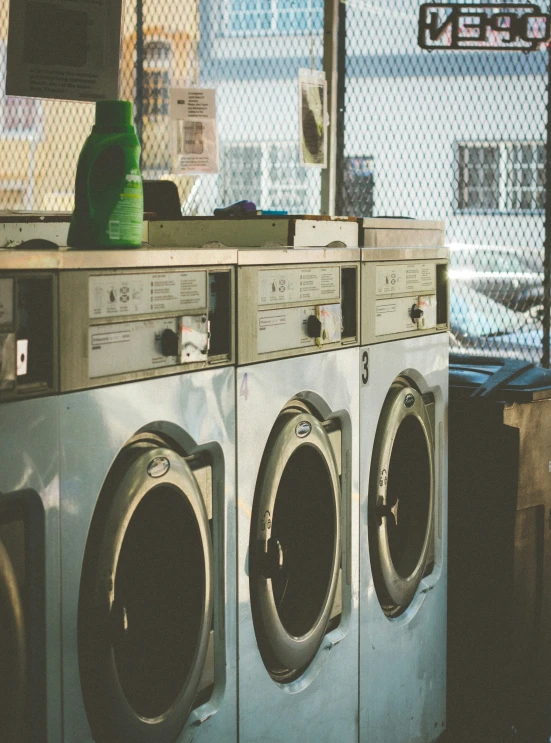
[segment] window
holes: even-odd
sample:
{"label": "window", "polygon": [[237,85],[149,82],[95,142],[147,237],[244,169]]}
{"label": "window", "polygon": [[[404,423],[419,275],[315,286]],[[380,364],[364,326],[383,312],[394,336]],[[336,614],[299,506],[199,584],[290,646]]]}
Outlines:
{"label": "window", "polygon": [[224,166],[222,170],[223,176],[222,199],[225,206],[247,198],[259,206],[261,201],[262,179],[262,146],[257,144],[249,145],[229,145],[224,148]]}
{"label": "window", "polygon": [[36,135],[39,139],[42,134],[42,108],[39,100],[28,98],[16,98],[4,96],[2,102],[2,133],[8,135],[13,135],[22,137],[26,137]]}
{"label": "window", "polygon": [[13,209],[18,210],[28,208],[28,205],[25,200],[26,191],[26,187],[20,184],[13,186],[11,184],[0,181],[0,201],[3,209]]}
{"label": "window", "polygon": [[[0,135],[15,139],[27,139],[37,141],[41,139],[43,134],[43,110],[41,100],[31,98],[9,97],[0,91]],[[5,80],[6,70],[6,47],[5,42],[0,41],[0,74]]]}
{"label": "window", "polygon": [[244,199],[252,200],[259,208],[282,210],[295,213],[307,213],[318,209],[319,205],[311,204],[311,194],[316,191],[312,179],[319,179],[319,174],[299,165],[297,142],[272,143],[233,143],[225,145],[222,190],[222,200],[225,205]]}
{"label": "window", "polygon": [[342,203],[338,211],[345,215],[373,217],[374,199],[374,158],[369,156],[353,156],[344,158],[343,164],[342,187]]}
{"label": "window", "polygon": [[232,36],[239,35],[253,36],[258,35],[295,35],[312,33],[321,33],[323,29],[323,0],[228,0],[229,5],[225,27],[225,33]]}
{"label": "window", "polygon": [[545,145],[541,142],[495,142],[458,144],[458,191],[457,206],[459,211],[500,212],[530,212],[543,210],[545,205]]}
{"label": "window", "polygon": [[144,43],[143,86],[143,119],[142,142],[142,175],[146,178],[155,178],[164,173],[169,172],[170,168],[169,128],[167,122],[167,118],[169,114],[169,99],[172,74],[173,54],[171,41],[167,40],[149,40]]}
{"label": "window", "polygon": [[172,48],[169,41],[147,41],[144,46],[143,85],[143,110],[144,116],[169,116],[169,93],[171,78],[172,56]]}

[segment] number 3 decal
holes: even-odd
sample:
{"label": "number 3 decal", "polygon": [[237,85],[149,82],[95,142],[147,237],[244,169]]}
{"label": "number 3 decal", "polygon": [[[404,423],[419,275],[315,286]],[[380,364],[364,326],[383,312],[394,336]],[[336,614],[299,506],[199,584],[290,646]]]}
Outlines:
{"label": "number 3 decal", "polygon": [[361,378],[363,386],[367,385],[369,379],[368,356],[368,350],[363,350],[361,358]]}

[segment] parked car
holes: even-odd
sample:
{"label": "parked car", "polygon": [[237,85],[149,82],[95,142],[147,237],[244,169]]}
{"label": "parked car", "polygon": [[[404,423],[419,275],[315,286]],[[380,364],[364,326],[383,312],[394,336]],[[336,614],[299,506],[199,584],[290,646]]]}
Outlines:
{"label": "parked car", "polygon": [[452,285],[450,296],[450,311],[451,351],[458,354],[521,358],[540,363],[542,349],[542,325],[528,312],[518,312],[467,286],[460,287]]}
{"label": "parked car", "polygon": [[521,249],[506,247],[454,243],[450,245],[450,268],[449,275],[451,284],[460,291],[465,287],[474,289],[513,310],[524,311],[535,305],[541,304],[543,300],[543,274],[541,270],[536,270],[537,258],[532,250],[524,254]]}

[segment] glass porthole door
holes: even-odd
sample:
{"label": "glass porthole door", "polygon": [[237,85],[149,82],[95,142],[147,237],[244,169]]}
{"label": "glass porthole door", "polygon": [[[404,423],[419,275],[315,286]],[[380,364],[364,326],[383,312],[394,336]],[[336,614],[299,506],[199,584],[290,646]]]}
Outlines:
{"label": "glass porthole door", "polygon": [[250,580],[251,604],[258,645],[266,667],[273,679],[283,683],[294,680],[307,668],[316,654],[327,628],[337,588],[340,565],[341,538],[340,517],[340,481],[332,445],[323,424],[313,415],[298,407],[285,410],[276,422],[266,446],[256,488],[250,535]]}
{"label": "glass porthole door", "polygon": [[375,587],[382,609],[390,617],[399,615],[409,606],[425,573],[431,554],[433,536],[434,490],[434,447],[431,422],[427,405],[419,391],[401,378],[394,383],[385,400],[376,432],[372,458],[368,502],[368,523],[370,556]]}
{"label": "glass porthole door", "polygon": [[91,727],[99,742],[168,743],[176,739],[191,710],[206,657],[212,612],[212,551],[208,517],[201,493],[191,470],[180,453],[154,439],[145,439],[126,448],[112,468],[98,502],[87,541],[79,600],[79,659],[84,700]]}

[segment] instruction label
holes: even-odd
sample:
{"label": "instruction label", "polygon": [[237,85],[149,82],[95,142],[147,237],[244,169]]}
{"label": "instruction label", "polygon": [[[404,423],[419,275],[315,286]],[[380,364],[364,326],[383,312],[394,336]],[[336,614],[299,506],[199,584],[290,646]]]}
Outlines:
{"label": "instruction label", "polygon": [[89,328],[89,377],[94,378],[176,365],[180,362],[178,357],[164,356],[161,351],[161,334],[167,328],[177,333],[179,322],[177,318],[164,319],[139,321],[98,326]]}
{"label": "instruction label", "polygon": [[14,283],[13,279],[0,279],[0,325],[12,325],[13,321],[13,291]]}
{"label": "instruction label", "polygon": [[307,307],[267,310],[258,313],[257,344],[257,350],[259,354],[304,347],[315,346],[316,342],[314,338],[310,338],[307,333],[307,324],[308,318],[316,313],[315,306]]}
{"label": "instruction label", "polygon": [[115,316],[129,316],[159,312],[178,312],[182,310],[207,309],[207,271],[195,271],[193,272],[171,272],[148,274],[137,274],[98,276],[91,276],[89,280],[89,315],[91,319]]}
{"label": "instruction label", "polygon": [[376,336],[387,335],[416,330],[418,328],[411,318],[410,313],[412,302],[411,298],[406,297],[401,299],[377,301],[376,305],[375,330]]}
{"label": "instruction label", "polygon": [[194,174],[217,173],[219,169],[219,154],[216,112],[216,90],[196,88],[173,88],[170,92],[172,174]]}
{"label": "instruction label", "polygon": [[91,101],[118,98],[122,0],[10,0],[7,63],[6,94],[16,96]]}
{"label": "instruction label", "polygon": [[316,302],[340,298],[340,270],[338,266],[330,266],[328,267],[321,267],[258,271],[258,306],[293,302],[312,301]]}
{"label": "instruction label", "polygon": [[[340,303],[314,306],[285,308],[260,311],[258,315],[257,342],[257,350],[259,354],[276,351],[334,343],[341,341],[341,334],[342,316]],[[307,330],[308,319],[314,315],[320,322],[320,337],[316,339],[309,336]]]}
{"label": "instruction label", "polygon": [[[389,335],[432,328],[436,327],[436,312],[437,304],[435,295],[426,296],[411,296],[376,301],[375,330],[376,336]],[[422,318],[417,321],[412,320],[411,313],[414,304],[423,312]]]}
{"label": "instruction label", "polygon": [[436,288],[436,267],[434,263],[415,263],[407,264],[387,264],[376,267],[376,296],[395,294],[416,293],[427,293],[434,292]]}

